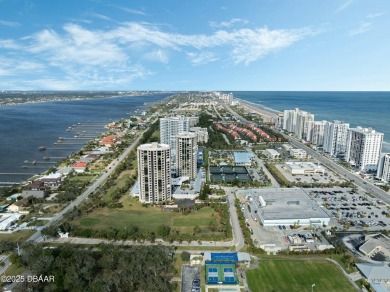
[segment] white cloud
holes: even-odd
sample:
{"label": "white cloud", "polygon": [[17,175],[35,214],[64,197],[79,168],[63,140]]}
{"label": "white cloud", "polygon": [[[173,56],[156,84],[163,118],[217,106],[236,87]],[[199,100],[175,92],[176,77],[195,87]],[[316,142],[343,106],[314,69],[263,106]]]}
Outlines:
{"label": "white cloud", "polygon": [[372,28],[372,23],[370,22],[365,22],[361,24],[360,25],[358,28],[352,30],[348,33],[349,37],[350,37],[367,32],[371,30]]}
{"label": "white cloud", "polygon": [[144,58],[151,61],[157,61],[162,63],[167,64],[169,60],[168,56],[166,52],[160,49],[156,49],[158,50],[154,50],[151,52],[149,52],[145,54]]}
{"label": "white cloud", "polygon": [[187,57],[192,64],[192,65],[196,66],[201,65],[212,62],[217,61],[219,58],[215,56],[215,54],[211,52],[202,52],[198,53],[194,52],[188,52],[186,53]]}
{"label": "white cloud", "polygon": [[18,49],[21,47],[13,40],[1,40],[0,38],[0,48],[9,49]]}
{"label": "white cloud", "polygon": [[169,29],[143,22],[131,22],[120,24],[113,28],[103,30],[91,29],[72,23],[65,24],[62,31],[46,29],[19,40],[0,40],[0,48],[4,48],[6,53],[13,53],[14,63],[8,63],[0,65],[0,75],[18,74],[22,76],[28,74],[32,75],[39,71],[38,80],[20,86],[36,86],[44,89],[44,83],[53,80],[53,89],[71,89],[97,87],[113,88],[119,84],[127,84],[136,79],[143,78],[155,74],[152,70],[144,67],[141,63],[148,60],[147,66],[152,66],[154,62],[166,64],[178,54],[184,55],[191,65],[195,66],[217,61],[222,59],[235,64],[249,64],[262,58],[267,55],[288,47],[303,38],[315,35],[315,31],[309,28],[295,29],[277,29],[273,30],[268,28],[237,29],[233,30],[228,26],[209,34],[183,34],[169,31]]}
{"label": "white cloud", "polygon": [[372,13],[370,14],[369,14],[365,17],[370,18],[376,18],[385,14],[386,13]]}
{"label": "white cloud", "polygon": [[90,13],[88,13],[88,15],[99,19],[110,21],[113,20],[110,17],[100,14],[92,12]]}
{"label": "white cloud", "polygon": [[249,21],[245,19],[234,18],[229,21],[220,22],[210,21],[209,22],[210,26],[214,28],[228,27],[232,27],[233,25],[237,23],[248,24],[249,22]]}
{"label": "white cloud", "polygon": [[340,5],[336,11],[336,13],[338,13],[344,10],[352,4],[355,0],[349,0],[345,1],[341,6]]}
{"label": "white cloud", "polygon": [[20,23],[16,22],[1,20],[0,21],[0,25],[11,27],[17,27],[21,25]]}
{"label": "white cloud", "polygon": [[145,15],[147,14],[142,11],[130,8],[123,7],[114,5],[112,5],[112,6],[117,8],[128,13],[138,15]]}

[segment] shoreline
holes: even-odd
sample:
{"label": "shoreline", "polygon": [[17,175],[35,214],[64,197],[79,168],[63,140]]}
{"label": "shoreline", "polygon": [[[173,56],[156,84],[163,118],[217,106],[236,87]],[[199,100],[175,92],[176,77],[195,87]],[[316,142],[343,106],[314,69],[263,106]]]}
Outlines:
{"label": "shoreline", "polygon": [[[106,134],[110,130],[105,127],[112,122],[117,122],[122,119],[129,119],[131,115],[128,113],[119,118],[105,122],[103,127],[101,133],[87,140],[82,144],[79,145],[80,147],[74,149],[68,154],[64,155],[65,158],[58,160],[54,166],[54,168],[57,164],[61,163],[67,159],[73,154],[78,152],[84,148],[88,143],[95,140],[101,134]],[[34,180],[38,177],[45,175],[50,167],[48,164],[47,167],[40,170],[36,173],[31,173],[31,175],[25,178],[20,179],[8,184],[0,184],[0,188],[6,188],[11,187],[15,185],[20,186]],[[174,95],[168,95],[168,96],[157,101],[150,101],[146,98],[144,104],[140,104],[138,108],[142,109],[142,110],[146,111],[152,106],[169,98]],[[33,102],[36,103],[61,102],[66,102],[72,100],[78,101],[82,100],[91,99],[93,98],[79,98],[75,99],[71,99],[43,101]],[[25,102],[27,103],[20,103],[12,105],[7,105],[10,106],[29,105],[33,103]],[[106,98],[119,98],[123,96],[112,96],[110,97],[103,97]],[[67,134],[62,132],[58,132],[59,136]],[[134,107],[130,112],[133,114],[135,109]],[[66,138],[72,139],[70,136]]]}
{"label": "shoreline", "polygon": [[239,101],[241,105],[245,108],[255,112],[266,118],[271,119],[282,113],[282,112],[274,110],[275,111],[269,110],[271,109],[266,109],[260,105],[252,103],[242,99],[238,98],[234,98],[234,99]]}

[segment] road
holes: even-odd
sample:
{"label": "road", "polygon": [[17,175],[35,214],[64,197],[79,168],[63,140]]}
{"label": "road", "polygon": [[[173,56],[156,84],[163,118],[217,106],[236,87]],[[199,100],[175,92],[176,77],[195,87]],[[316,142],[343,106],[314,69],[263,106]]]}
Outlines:
{"label": "road", "polygon": [[245,242],[242,230],[241,229],[238,218],[237,211],[235,204],[235,190],[237,189],[233,188],[223,187],[227,195],[228,203],[229,203],[230,221],[232,227],[233,235],[233,241],[237,251],[241,250],[243,247]]}
{"label": "road", "polygon": [[[372,184],[363,180],[363,179],[331,160],[320,154],[296,140],[282,133],[287,140],[296,147],[305,150],[310,155],[326,166],[349,180],[354,182],[354,184],[368,192],[372,194],[377,198],[380,199],[390,205],[390,195],[386,192]],[[226,109],[239,121],[248,125],[250,122],[242,117],[231,109],[227,104],[223,104]]]}
{"label": "road", "polygon": [[390,204],[390,195],[386,192],[370,183],[364,180],[358,176],[324,156],[294,139],[286,135],[284,135],[286,139],[288,139],[290,143],[296,147],[304,150],[311,156],[316,159],[324,165],[339,174],[343,176],[349,180],[354,182],[354,184],[377,197],[377,198],[382,200],[388,204]]}
{"label": "road", "polygon": [[[50,226],[62,219],[65,214],[72,209],[77,206],[91,194],[101,185],[105,182],[108,177],[113,173],[118,166],[135,147],[136,147],[142,136],[142,133],[133,142],[129,147],[125,149],[121,155],[116,160],[112,162],[106,171],[104,171],[102,175],[95,180],[83,193],[62,210],[55,215],[49,222],[42,227],[42,229]],[[40,230],[31,236],[27,241],[38,242],[43,241],[43,237]]]}

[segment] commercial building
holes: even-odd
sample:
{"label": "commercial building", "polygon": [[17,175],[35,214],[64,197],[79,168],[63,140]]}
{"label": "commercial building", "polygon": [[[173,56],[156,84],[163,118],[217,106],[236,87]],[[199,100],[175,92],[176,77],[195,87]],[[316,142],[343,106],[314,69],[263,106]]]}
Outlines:
{"label": "commercial building", "polygon": [[374,235],[367,235],[365,239],[366,240],[364,244],[359,247],[359,251],[363,253],[365,255],[374,260],[377,256],[378,257],[385,260],[389,260],[390,258],[390,238],[382,234],[376,234]]}
{"label": "commercial building", "polygon": [[137,149],[138,168],[139,188],[139,195],[140,201],[148,203],[157,203],[171,200],[171,173],[170,150],[169,144],[159,144],[155,142],[155,143],[140,145]]}
{"label": "commercial building", "polygon": [[280,157],[280,153],[277,151],[273,149],[266,149],[264,152],[268,159],[279,159]]}
{"label": "commercial building", "polygon": [[347,148],[346,157],[346,161],[363,171],[376,171],[378,166],[382,146],[384,133],[377,132],[371,128],[366,128],[358,127],[356,128],[350,128],[348,133]]}
{"label": "commercial building", "polygon": [[324,137],[325,127],[327,123],[327,121],[309,121],[308,124],[308,128],[307,139],[311,144],[319,146],[322,146],[324,142]]}
{"label": "commercial building", "polygon": [[207,128],[196,127],[192,127],[188,130],[191,132],[193,132],[197,135],[197,139],[198,143],[208,143],[208,141],[209,137]]}
{"label": "commercial building", "polygon": [[356,266],[361,273],[366,279],[369,284],[374,288],[374,291],[389,291],[390,289],[390,268],[388,265],[384,264],[362,263],[358,263],[360,264],[356,264]]}
{"label": "commercial building", "polygon": [[390,153],[382,153],[379,160],[377,174],[377,178],[385,182],[390,182]]}
{"label": "commercial building", "polygon": [[333,156],[345,156],[347,149],[347,140],[348,136],[349,124],[337,120],[335,121],[326,123],[324,135],[323,150]]}
{"label": "commercial building", "polygon": [[299,175],[312,174],[319,173],[324,174],[325,172],[325,168],[320,165],[317,165],[311,162],[285,162],[285,166],[288,172],[289,172],[293,175]]}
{"label": "commercial building", "polygon": [[310,226],[317,226],[328,225],[331,217],[301,188],[264,188],[262,189],[252,189],[247,197],[250,201],[252,216],[257,217],[259,222],[264,226],[291,225]]}
{"label": "commercial building", "polygon": [[309,157],[306,151],[302,149],[290,149],[290,151],[289,152],[291,157],[301,159],[307,158]]}
{"label": "commercial building", "polygon": [[176,157],[177,155],[176,164],[176,172],[178,176],[187,176],[191,179],[195,179],[197,174],[197,156],[198,152],[197,139],[197,134],[190,132],[181,132],[176,137],[177,141],[176,142]]}

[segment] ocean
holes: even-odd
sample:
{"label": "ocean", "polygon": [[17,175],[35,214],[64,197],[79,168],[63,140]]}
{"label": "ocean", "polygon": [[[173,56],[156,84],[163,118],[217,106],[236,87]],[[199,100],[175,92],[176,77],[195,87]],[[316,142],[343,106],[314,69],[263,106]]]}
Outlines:
{"label": "ocean", "polygon": [[[103,126],[109,122],[134,115],[137,109],[141,110],[151,103],[158,102],[172,94],[170,92],[151,95],[137,96],[124,96],[104,98],[74,100],[20,104],[14,105],[0,106],[0,185],[5,182],[13,182],[17,183],[29,178],[35,174],[44,172],[58,161],[77,151],[87,142],[105,131]],[[46,151],[37,151],[42,146],[46,147]],[[62,143],[57,143],[60,136],[64,139]]]}
{"label": "ocean", "polygon": [[302,110],[310,112],[315,115],[315,121],[328,120],[328,121],[337,120],[344,121],[350,123],[350,127],[362,126],[363,127],[371,127],[377,131],[384,133],[384,142],[382,152],[390,152],[390,92],[276,92],[269,92],[263,91],[259,92],[249,91],[237,91],[233,93],[234,97],[250,102],[267,110],[277,112],[281,112],[284,110],[298,108]]}

